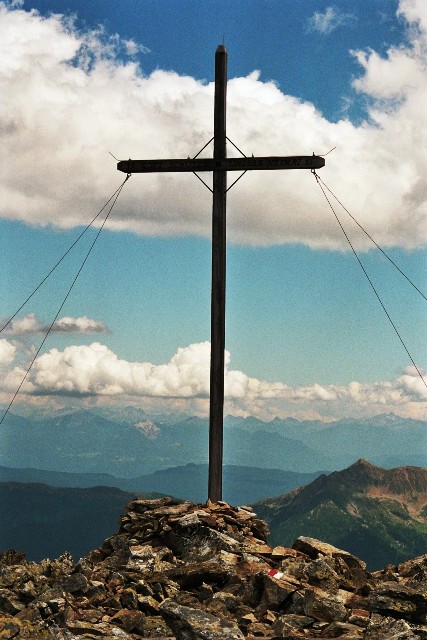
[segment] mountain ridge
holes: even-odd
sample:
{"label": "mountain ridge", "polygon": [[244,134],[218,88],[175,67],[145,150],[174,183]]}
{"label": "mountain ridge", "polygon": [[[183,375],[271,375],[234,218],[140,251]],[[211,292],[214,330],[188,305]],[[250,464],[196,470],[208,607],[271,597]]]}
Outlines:
{"label": "mountain ridge", "polygon": [[[119,478],[110,474],[82,473],[78,474],[30,468],[11,468],[0,466],[0,482],[42,483],[56,487],[74,487],[82,488],[98,486],[115,487],[123,491],[134,492],[149,491],[172,495],[179,498],[203,502],[206,498],[208,475],[208,464],[199,465],[188,463],[187,465],[158,470],[151,474],[130,478]],[[223,473],[224,496],[231,502],[243,504],[271,495],[271,491],[278,489],[278,493],[282,493],[294,487],[311,482],[320,472],[307,473],[289,472],[278,469],[265,469],[232,465],[224,465]]]}
{"label": "mountain ridge", "polygon": [[280,496],[265,499],[255,503],[254,508],[271,526],[271,542],[285,545],[297,530],[300,535],[316,537],[337,546],[344,548],[368,561],[371,567],[377,568],[386,557],[389,562],[398,562],[411,555],[424,552],[427,533],[427,519],[425,515],[427,500],[427,469],[409,466],[392,469],[383,469],[363,459],[360,459],[348,468],[326,475],[322,474],[311,483]]}
{"label": "mountain ridge", "polygon": [[[56,471],[106,473],[129,478],[188,463],[206,464],[208,455],[208,419],[193,416],[164,422],[151,418],[148,414],[127,408],[124,412],[86,410],[32,419],[8,413],[2,426],[0,445],[0,464],[7,467],[39,467]],[[253,417],[227,417],[224,422],[224,464],[275,469],[310,473],[323,469],[343,469],[359,458],[365,458],[381,466],[427,466],[427,453],[423,452],[422,442],[427,442],[427,421],[405,419],[390,413],[372,418],[356,420],[350,419],[329,422],[311,421],[299,421],[293,418],[277,419],[265,422]],[[384,451],[384,438],[388,440]]]}

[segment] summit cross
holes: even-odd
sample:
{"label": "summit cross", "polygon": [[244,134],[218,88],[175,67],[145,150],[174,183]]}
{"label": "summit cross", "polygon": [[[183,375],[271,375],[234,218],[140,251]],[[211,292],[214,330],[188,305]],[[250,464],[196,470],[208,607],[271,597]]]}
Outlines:
{"label": "summit cross", "polygon": [[227,158],[226,113],[227,67],[227,51],[223,45],[218,45],[215,56],[214,136],[214,149],[213,158],[201,158],[197,157],[184,159],[132,160],[118,161],[117,170],[127,173],[182,172],[213,172],[213,186],[211,190],[213,195],[212,222],[212,260],[210,393],[209,440],[209,464],[208,497],[214,503],[222,499],[223,433],[225,325],[226,261],[226,210],[227,176],[228,171],[295,169],[306,169],[313,170],[325,166],[325,159],[319,156],[282,156]]}

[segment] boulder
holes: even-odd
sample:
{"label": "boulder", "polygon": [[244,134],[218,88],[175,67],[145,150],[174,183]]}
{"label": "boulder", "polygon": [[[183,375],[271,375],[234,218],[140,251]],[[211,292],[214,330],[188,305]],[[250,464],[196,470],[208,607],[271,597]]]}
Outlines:
{"label": "boulder", "polygon": [[304,596],[304,611],[306,615],[320,621],[332,622],[333,621],[345,621],[349,616],[349,612],[341,601],[330,594],[319,589],[314,589],[306,588]]}
{"label": "boulder", "polygon": [[408,623],[403,620],[396,620],[390,617],[374,616],[373,617],[364,635],[364,640],[419,640],[419,636],[415,634]]}
{"label": "boulder", "polygon": [[195,609],[181,605],[172,600],[166,600],[160,607],[160,611],[173,631],[180,640],[244,640],[244,636],[236,623],[212,615],[200,609]]}
{"label": "boulder", "polygon": [[427,606],[427,594],[416,590],[406,585],[393,582],[386,582],[375,587],[369,596],[370,610],[397,618],[404,618],[410,621],[423,623],[426,622]]}

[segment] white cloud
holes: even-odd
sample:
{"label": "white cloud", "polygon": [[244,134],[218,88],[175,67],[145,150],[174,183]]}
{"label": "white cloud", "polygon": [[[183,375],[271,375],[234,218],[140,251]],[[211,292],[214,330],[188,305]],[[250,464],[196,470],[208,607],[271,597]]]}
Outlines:
{"label": "white cloud", "polygon": [[90,334],[105,334],[110,332],[102,321],[91,319],[86,316],[76,318],[70,317],[64,317],[60,318],[53,324],[52,331],[56,333]]}
{"label": "white cloud", "polygon": [[[103,322],[97,320],[91,319],[86,316],[76,318],[70,317],[63,317],[58,319],[52,326],[50,333],[87,334],[105,334],[110,332]],[[49,330],[50,324],[42,323],[33,312],[21,318],[14,319],[7,325],[3,331],[4,334],[17,335],[25,335],[44,334]]]}
{"label": "white cloud", "polygon": [[338,28],[349,24],[355,19],[354,15],[342,12],[337,8],[332,6],[328,6],[323,13],[317,10],[309,20],[309,31],[316,31],[323,35],[329,35]]}
{"label": "white cloud", "polygon": [[414,27],[418,27],[422,31],[427,32],[427,6],[424,0],[400,0],[398,11],[397,13],[410,23]]}
{"label": "white cloud", "polygon": [[207,396],[209,391],[209,371],[210,349],[209,343],[194,344],[188,347],[179,349],[168,364],[157,366],[147,362],[141,363],[122,360],[104,345],[96,342],[89,346],[84,345],[67,347],[63,352],[53,349],[38,358],[29,377],[33,390],[40,393],[115,395],[123,394],[162,397],[200,397]]}
{"label": "white cloud", "polygon": [[[190,345],[178,350],[168,363],[157,365],[147,362],[129,362],[120,358],[106,346],[96,342],[90,345],[70,346],[61,351],[52,349],[37,359],[28,377],[24,390],[27,394],[59,396],[92,396],[116,398],[122,396],[145,398],[152,403],[155,399],[162,404],[171,402],[188,412],[207,413],[209,391],[210,343],[206,342]],[[348,385],[312,385],[292,387],[280,382],[261,381],[247,376],[244,372],[230,369],[231,353],[225,352],[225,387],[226,409],[233,414],[258,416],[269,420],[276,416],[299,415],[315,412],[319,416],[369,414],[387,411],[392,411],[416,417],[427,417],[427,389],[413,367],[409,367],[395,380],[370,383],[353,382]],[[25,372],[21,367],[16,367],[4,378],[4,387],[10,391],[17,388]]]}
{"label": "white cloud", "polygon": [[10,364],[14,360],[16,352],[16,347],[9,342],[5,339],[0,339],[0,366]]}
{"label": "white cloud", "polygon": [[[68,227],[87,223],[122,180],[108,151],[121,158],[186,157],[196,153],[212,136],[213,85],[160,69],[146,77],[135,62],[121,60],[124,49],[133,54],[135,48],[100,31],[82,34],[56,14],[44,19],[34,11],[11,10],[0,2],[1,94],[9,97],[0,104],[0,135],[3,152],[8,161],[3,168],[0,215],[32,224]],[[408,21],[410,44],[390,50],[384,59],[374,52],[355,52],[363,73],[354,86],[373,101],[369,121],[357,126],[346,120],[331,124],[312,105],[285,94],[272,82],[262,82],[258,73],[230,80],[228,94],[228,134],[247,154],[270,155],[323,153],[336,146],[320,175],[382,246],[424,247],[427,242],[427,119],[426,20],[423,1],[400,0],[400,14]],[[312,247],[341,248],[346,243],[309,171],[261,172],[252,171],[229,194],[229,238],[235,242],[264,245],[299,241]],[[151,235],[210,235],[211,195],[191,174],[134,175],[125,187],[109,223],[109,228]]]}
{"label": "white cloud", "polygon": [[151,52],[148,48],[143,45],[137,43],[132,39],[128,39],[130,40],[124,40],[123,42],[127,55],[131,56],[135,56],[139,53],[143,53],[145,54]]}
{"label": "white cloud", "polygon": [[5,324],[6,320],[2,319],[2,325],[4,326],[3,333],[5,334],[20,335],[39,333],[41,328],[41,324],[37,318],[36,318],[35,314],[32,313],[27,315],[22,318],[12,320],[7,324]]}

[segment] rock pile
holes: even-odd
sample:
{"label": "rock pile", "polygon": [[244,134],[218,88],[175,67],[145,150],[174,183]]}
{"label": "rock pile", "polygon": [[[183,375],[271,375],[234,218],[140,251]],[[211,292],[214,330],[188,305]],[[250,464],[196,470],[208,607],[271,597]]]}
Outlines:
{"label": "rock pile", "polygon": [[311,538],[298,537],[292,548],[270,547],[267,543],[268,527],[247,507],[233,507],[223,502],[201,505],[166,498],[158,500],[133,500],[121,518],[119,531],[76,565],[67,553],[54,561],[28,562],[22,554],[7,552],[1,554],[0,593],[0,638],[77,640],[102,638],[122,640],[145,638],[188,640],[235,640],[263,638],[294,640],[301,638],[330,638],[378,640],[427,639],[427,555],[371,574],[366,571],[365,563],[346,552]]}

